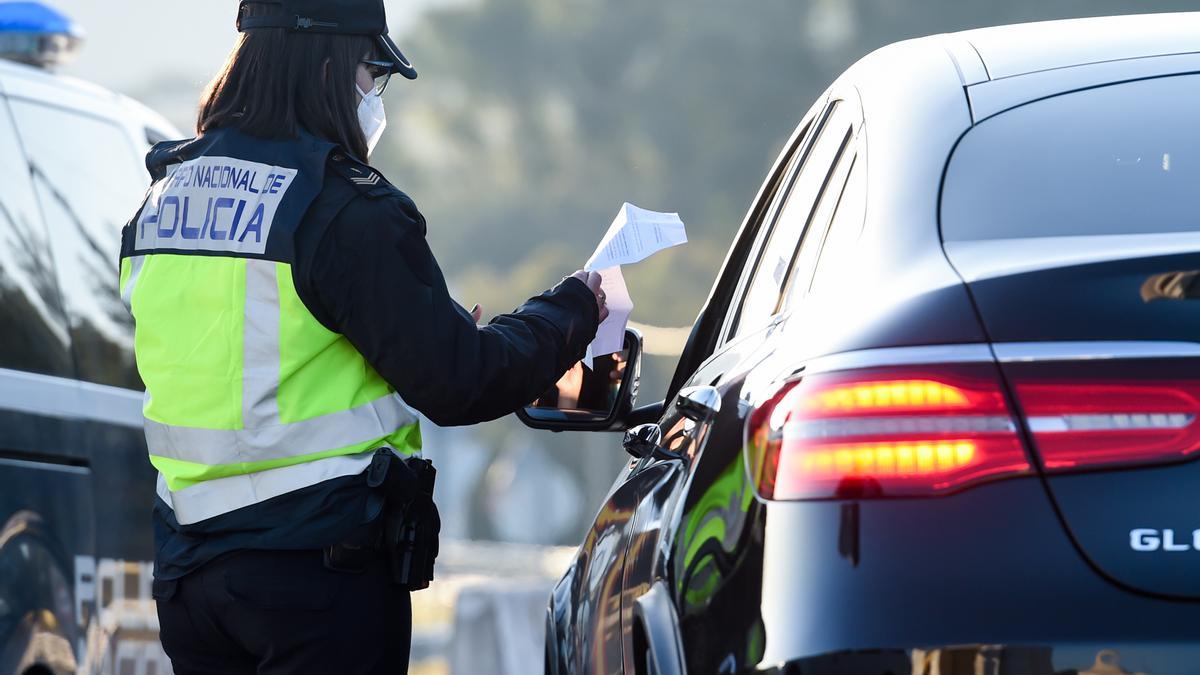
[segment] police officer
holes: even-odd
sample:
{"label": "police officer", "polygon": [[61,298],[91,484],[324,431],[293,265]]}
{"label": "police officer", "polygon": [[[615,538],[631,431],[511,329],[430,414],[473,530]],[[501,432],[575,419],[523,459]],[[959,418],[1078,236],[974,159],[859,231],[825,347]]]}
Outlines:
{"label": "police officer", "polygon": [[161,639],[177,673],[403,673],[407,668],[411,622],[408,584],[399,582],[380,535],[393,494],[378,493],[388,466],[417,455],[421,446],[416,410],[442,425],[469,424],[504,416],[537,397],[580,359],[606,312],[596,273],[577,272],[515,311],[478,327],[478,309],[468,312],[449,298],[445,280],[425,241],[426,223],[413,201],[365,162],[384,129],[385,115],[379,95],[394,72],[413,80],[417,73],[388,36],[382,0],[242,0],[238,15],[239,43],[202,98],[196,139],[155,145],[146,162],[155,180],[145,201],[123,232],[120,277],[122,296],[134,317],[136,357],[146,388],[144,415],[150,459],[159,473],[154,523],[156,546],[154,593],[158,606]]}

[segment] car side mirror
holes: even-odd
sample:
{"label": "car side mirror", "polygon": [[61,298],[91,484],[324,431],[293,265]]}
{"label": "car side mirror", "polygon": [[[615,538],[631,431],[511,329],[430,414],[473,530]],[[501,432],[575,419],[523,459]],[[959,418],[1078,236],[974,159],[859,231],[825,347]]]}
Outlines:
{"label": "car side mirror", "polygon": [[581,362],[577,363],[556,383],[531,404],[517,412],[519,419],[530,428],[558,431],[601,431],[621,428],[626,418],[633,409],[639,384],[642,349],[642,336],[636,329],[626,328],[623,349],[616,353],[594,358],[591,369]]}

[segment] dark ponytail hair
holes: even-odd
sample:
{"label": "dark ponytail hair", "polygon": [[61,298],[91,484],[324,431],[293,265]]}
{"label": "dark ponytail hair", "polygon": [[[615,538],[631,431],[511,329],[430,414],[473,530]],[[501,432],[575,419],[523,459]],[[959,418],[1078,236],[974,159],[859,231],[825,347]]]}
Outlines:
{"label": "dark ponytail hair", "polygon": [[[232,127],[250,135],[267,138],[296,138],[300,129],[342,146],[346,151],[365,161],[369,152],[357,118],[356,73],[359,62],[373,53],[374,47],[370,37],[352,35],[299,33],[280,28],[258,28],[243,32],[223,67],[207,87],[202,96],[196,130],[201,134],[217,128]],[[242,16],[262,16],[280,12],[277,6],[255,3],[242,6]]]}

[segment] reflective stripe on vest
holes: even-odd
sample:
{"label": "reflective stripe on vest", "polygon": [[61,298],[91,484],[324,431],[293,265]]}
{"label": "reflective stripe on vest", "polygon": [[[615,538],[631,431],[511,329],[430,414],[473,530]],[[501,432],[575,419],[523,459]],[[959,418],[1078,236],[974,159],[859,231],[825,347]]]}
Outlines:
{"label": "reflective stripe on vest", "polygon": [[173,511],[179,524],[191,524],[331,479],[360,473],[368,467],[374,452],[367,452],[356,455],[330,457],[321,461],[300,464],[248,474],[206,481],[172,493],[165,478],[160,472],[157,483],[157,494]]}

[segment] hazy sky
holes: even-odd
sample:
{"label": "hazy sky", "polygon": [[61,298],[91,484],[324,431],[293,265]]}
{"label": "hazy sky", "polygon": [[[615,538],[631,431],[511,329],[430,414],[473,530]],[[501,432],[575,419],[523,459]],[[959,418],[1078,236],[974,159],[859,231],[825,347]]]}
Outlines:
{"label": "hazy sky", "polygon": [[[132,96],[160,112],[176,125],[184,136],[190,135],[194,122],[196,103],[203,87],[223,62],[236,38],[234,24],[238,2],[233,0],[43,0],[71,16],[82,25],[88,36],[76,60],[60,71]],[[391,33],[403,45],[403,33],[410,29],[421,12],[432,6],[462,3],[472,0],[385,0]]]}
{"label": "hazy sky", "polygon": [[[222,62],[235,38],[234,22],[237,0],[197,0],[190,2],[179,0],[48,0],[54,5],[80,22],[87,32],[87,40],[76,62],[63,71],[118,90],[141,89],[147,82],[159,78],[185,76],[202,84]],[[455,0],[386,0],[391,31],[397,37],[410,27],[416,16],[428,6],[447,4]]]}

